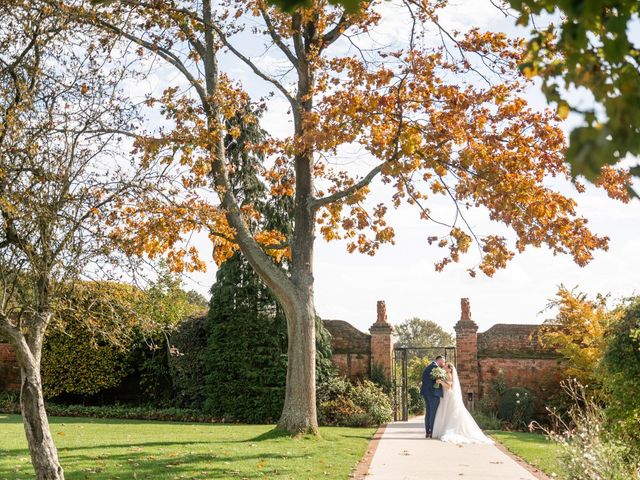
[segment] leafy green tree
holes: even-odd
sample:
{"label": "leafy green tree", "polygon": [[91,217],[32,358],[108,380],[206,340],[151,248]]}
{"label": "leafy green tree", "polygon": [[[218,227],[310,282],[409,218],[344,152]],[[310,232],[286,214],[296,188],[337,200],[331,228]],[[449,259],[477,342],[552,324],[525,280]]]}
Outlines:
{"label": "leafy green tree", "polygon": [[603,359],[600,374],[602,381],[607,392],[607,415],[614,430],[633,451],[636,459],[640,457],[640,298],[636,298],[631,304],[627,306],[621,318],[610,327],[606,333],[608,342]]}
{"label": "leafy green tree", "polygon": [[[640,48],[630,39],[633,34],[632,23],[638,24],[640,4],[637,0],[600,0],[578,1],[542,0],[509,0],[510,5],[520,13],[519,24],[534,26],[528,48],[528,57],[522,65],[523,72],[529,76],[540,75],[543,80],[543,90],[548,100],[557,103],[559,116],[566,117],[571,109],[584,115],[585,125],[577,127],[571,133],[567,159],[571,163],[573,175],[584,175],[587,179],[597,182],[604,175],[616,175],[609,166],[617,163],[627,154],[640,155]],[[593,107],[584,109],[580,106],[570,104],[570,87],[584,87],[592,93],[595,101]],[[561,20],[541,30],[535,28],[533,16],[544,12],[561,14]],[[636,164],[632,169],[633,174],[640,175],[640,165]],[[595,113],[600,108],[606,113],[606,118]]]}
{"label": "leafy green tree", "polygon": [[413,317],[404,321],[395,327],[396,341],[396,346],[401,347],[431,347],[454,346],[454,337],[435,322],[423,319],[417,317]]}

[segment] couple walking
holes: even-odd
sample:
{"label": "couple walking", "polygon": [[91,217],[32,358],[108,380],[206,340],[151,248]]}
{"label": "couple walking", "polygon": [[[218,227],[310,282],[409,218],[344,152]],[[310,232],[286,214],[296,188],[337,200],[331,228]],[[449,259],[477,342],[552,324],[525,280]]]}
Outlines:
{"label": "couple walking", "polygon": [[425,400],[426,407],[425,420],[426,437],[439,439],[444,442],[457,443],[478,443],[493,444],[493,441],[486,437],[464,405],[461,389],[456,369],[451,363],[446,363],[443,356],[439,356],[424,369],[422,377],[421,393]]}

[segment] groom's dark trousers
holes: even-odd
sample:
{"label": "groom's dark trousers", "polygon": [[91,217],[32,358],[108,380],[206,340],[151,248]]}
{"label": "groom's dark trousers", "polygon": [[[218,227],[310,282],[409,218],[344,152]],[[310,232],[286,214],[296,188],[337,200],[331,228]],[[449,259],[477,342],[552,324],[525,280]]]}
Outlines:
{"label": "groom's dark trousers", "polygon": [[440,387],[436,388],[436,383],[431,377],[432,370],[437,367],[436,363],[432,362],[423,370],[422,378],[421,393],[425,400],[426,409],[425,410],[425,426],[426,434],[428,435],[432,434],[436,413],[439,405],[440,399],[443,395],[443,389]]}
{"label": "groom's dark trousers", "polygon": [[440,397],[431,395],[424,397],[426,406],[425,411],[425,429],[427,434],[431,434],[433,430],[433,427],[437,410],[440,402]]}

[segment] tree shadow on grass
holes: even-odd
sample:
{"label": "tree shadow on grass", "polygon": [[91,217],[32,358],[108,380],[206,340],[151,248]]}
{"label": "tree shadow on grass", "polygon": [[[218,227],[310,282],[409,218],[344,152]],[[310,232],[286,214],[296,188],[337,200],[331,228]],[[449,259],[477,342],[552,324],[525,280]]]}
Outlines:
{"label": "tree shadow on grass", "polygon": [[[68,451],[63,449],[60,453],[67,480],[93,479],[97,480],[126,479],[171,479],[175,478],[204,479],[258,478],[273,477],[297,478],[302,473],[293,467],[286,466],[288,461],[295,463],[300,459],[307,457],[303,454],[297,455],[286,454],[286,460],[282,453],[257,452],[253,453],[235,452],[185,453],[185,454],[165,452],[161,454],[155,452],[143,451],[116,453],[105,451],[103,455],[94,455],[74,454],[75,448]],[[32,478],[33,471],[29,462],[21,462],[22,469],[16,470],[17,465],[12,466],[0,463],[0,479]],[[10,456],[21,457],[29,455],[25,450],[10,450]]]}
{"label": "tree shadow on grass", "polygon": [[292,439],[291,435],[287,432],[276,428],[272,428],[272,429],[265,432],[257,436],[244,440],[238,441],[238,443],[251,442],[259,442],[277,439],[283,439],[287,438]]}

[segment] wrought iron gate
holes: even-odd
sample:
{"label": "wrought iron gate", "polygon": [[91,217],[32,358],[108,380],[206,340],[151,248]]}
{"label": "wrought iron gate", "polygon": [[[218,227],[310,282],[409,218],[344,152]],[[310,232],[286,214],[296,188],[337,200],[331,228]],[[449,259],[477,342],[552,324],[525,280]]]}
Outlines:
{"label": "wrought iron gate", "polygon": [[439,355],[443,356],[447,362],[451,362],[456,366],[456,347],[450,346],[438,346],[436,347],[400,347],[394,348],[394,355],[392,384],[394,404],[394,420],[407,421],[409,416],[408,381],[408,366],[410,358],[416,357],[432,359]]}

